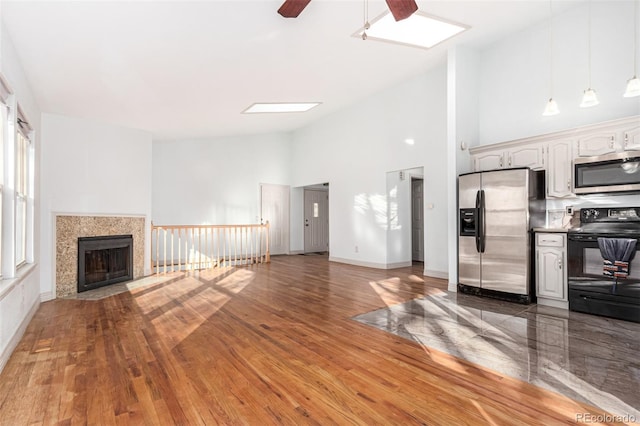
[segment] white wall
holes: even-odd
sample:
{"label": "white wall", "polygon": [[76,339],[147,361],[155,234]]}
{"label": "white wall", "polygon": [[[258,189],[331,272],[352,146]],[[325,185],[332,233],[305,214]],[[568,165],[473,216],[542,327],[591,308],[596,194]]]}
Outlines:
{"label": "white wall", "polygon": [[[33,215],[35,223],[33,230],[34,239],[33,254],[34,263],[20,269],[10,277],[6,276],[0,282],[0,371],[4,367],[12,352],[22,336],[31,318],[39,306],[39,260],[40,238],[39,213],[36,209]],[[39,179],[40,149],[41,140],[40,111],[28,83],[14,47],[0,18],[0,71],[14,94],[11,106],[20,105],[34,131],[33,136],[35,179]],[[4,227],[5,237],[12,235],[13,225],[9,222],[13,215],[13,189],[10,183],[14,180],[9,178],[5,172],[4,204],[5,224],[10,225]],[[40,197],[39,190],[36,185],[33,202],[37,207]],[[5,252],[5,256],[10,254]]]}
{"label": "white wall", "polygon": [[[332,259],[351,263],[380,267],[387,266],[387,221],[386,172],[424,166],[425,203],[434,205],[433,209],[425,211],[425,270],[447,272],[447,242],[446,227],[447,219],[446,166],[446,67],[442,65],[429,72],[365,99],[344,110],[326,117],[311,125],[294,132],[292,148],[293,184],[299,186],[321,182],[330,182],[330,254]],[[415,145],[406,145],[405,138],[415,138]]]}
{"label": "white wall", "polygon": [[532,136],[633,115],[640,114],[640,98],[623,98],[626,82],[633,74],[633,1],[593,1],[592,6],[592,86],[597,92],[601,104],[591,108],[579,108],[583,92],[588,86],[587,24],[588,8],[586,4],[568,10],[554,18],[553,76],[554,96],[559,106],[560,115],[545,117],[541,115],[549,96],[549,21],[544,22],[508,37],[481,52],[479,73],[480,81],[479,135],[481,144],[488,144]]}
{"label": "white wall", "polygon": [[466,47],[458,46],[449,50],[448,54],[447,81],[448,86],[447,99],[448,143],[447,162],[450,172],[447,180],[448,202],[448,237],[449,243],[448,252],[449,266],[448,264],[449,291],[457,291],[458,271],[457,263],[458,253],[458,224],[457,201],[457,175],[470,171],[470,157],[468,148],[479,144],[479,89],[480,83],[478,75],[479,63],[479,55],[477,51]]}
{"label": "white wall", "polygon": [[145,273],[150,273],[149,244],[149,233],[151,217],[152,171],[151,165],[152,153],[152,141],[151,134],[143,131],[118,127],[92,121],[52,114],[42,114],[42,121],[41,214],[42,240],[41,291],[44,297],[54,297],[55,291],[53,256],[55,244],[54,237],[54,215],[62,213],[89,215],[121,215],[142,216],[146,217]]}
{"label": "white wall", "polygon": [[243,136],[205,140],[158,141],[153,142],[153,221],[159,225],[202,224],[242,224],[259,223],[260,210],[259,187],[261,183],[289,185],[290,181],[290,136],[286,134]]}

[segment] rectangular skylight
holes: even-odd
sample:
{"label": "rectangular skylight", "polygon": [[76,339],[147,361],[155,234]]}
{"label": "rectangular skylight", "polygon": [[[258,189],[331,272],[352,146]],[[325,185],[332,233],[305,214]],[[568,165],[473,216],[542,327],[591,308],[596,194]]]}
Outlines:
{"label": "rectangular skylight", "polygon": [[[440,18],[418,11],[406,19],[396,22],[390,12],[388,10],[370,22],[370,28],[366,31],[367,39],[397,43],[427,49],[432,47],[468,29],[466,25],[450,22]],[[365,27],[362,27],[352,35],[361,38]]]}
{"label": "rectangular skylight", "polygon": [[255,113],[276,113],[299,112],[305,112],[319,105],[321,102],[306,102],[302,103],[254,103],[242,112],[246,114]]}

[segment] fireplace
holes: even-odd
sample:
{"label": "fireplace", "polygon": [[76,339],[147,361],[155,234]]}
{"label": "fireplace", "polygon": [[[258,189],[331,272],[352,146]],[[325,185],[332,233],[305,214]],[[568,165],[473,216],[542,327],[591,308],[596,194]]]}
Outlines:
{"label": "fireplace", "polygon": [[78,238],[78,284],[77,291],[81,292],[116,283],[133,279],[133,235],[118,235],[114,236],[82,237]]}

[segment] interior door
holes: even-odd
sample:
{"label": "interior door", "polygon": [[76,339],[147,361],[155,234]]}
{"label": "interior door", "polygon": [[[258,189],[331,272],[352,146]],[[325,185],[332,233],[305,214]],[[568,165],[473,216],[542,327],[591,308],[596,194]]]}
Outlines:
{"label": "interior door", "polygon": [[290,205],[290,187],[286,185],[265,184],[261,184],[261,220],[264,224],[267,220],[270,225],[269,242],[271,255],[286,254],[289,252],[289,231],[290,227],[289,223]]}
{"label": "interior door", "polygon": [[323,190],[305,189],[304,194],[304,249],[305,253],[316,252],[323,252],[328,251],[329,245],[328,200],[328,191]]}
{"label": "interior door", "polygon": [[424,220],[423,197],[423,179],[412,179],[411,183],[412,187],[412,250],[412,261],[424,261]]}

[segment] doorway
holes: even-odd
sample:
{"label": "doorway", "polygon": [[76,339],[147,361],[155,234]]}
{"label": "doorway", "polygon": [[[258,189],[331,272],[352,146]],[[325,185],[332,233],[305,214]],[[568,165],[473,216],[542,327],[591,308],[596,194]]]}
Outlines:
{"label": "doorway", "polygon": [[417,262],[424,263],[424,195],[423,191],[424,187],[424,183],[422,178],[411,177],[411,226],[412,256],[412,262],[415,263]]}
{"label": "doorway", "polygon": [[329,249],[329,211],[328,207],[329,199],[329,190],[324,188],[304,188],[304,253],[310,253],[327,252]]}

